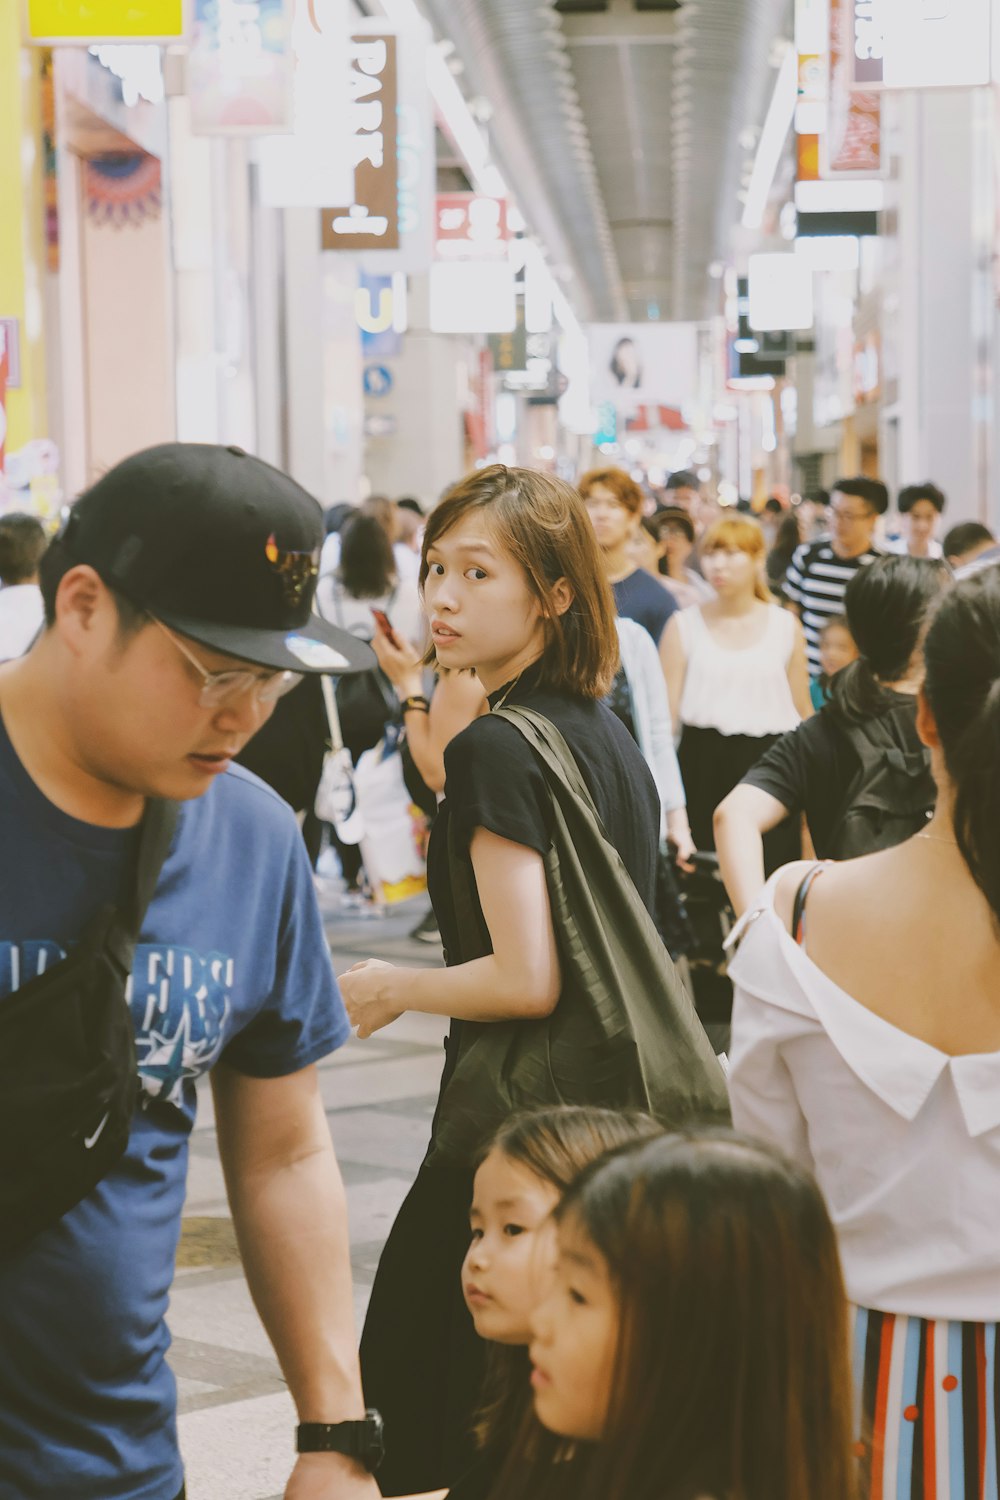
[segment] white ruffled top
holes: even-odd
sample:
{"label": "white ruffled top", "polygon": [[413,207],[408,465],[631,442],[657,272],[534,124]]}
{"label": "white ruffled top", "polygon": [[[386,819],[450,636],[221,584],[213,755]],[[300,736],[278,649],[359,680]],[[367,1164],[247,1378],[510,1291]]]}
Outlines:
{"label": "white ruffled top", "polygon": [[773,910],[775,876],[732,934],[741,943],[730,965],[734,1002],[729,1084],[736,1128],[774,1144],[815,1173],[837,1230],[848,1293],[853,1302],[872,1309],[929,1318],[983,1322],[1000,1321],[1000,1052],[952,1056],[899,1029],[852,998],[823,973],[786,931]]}

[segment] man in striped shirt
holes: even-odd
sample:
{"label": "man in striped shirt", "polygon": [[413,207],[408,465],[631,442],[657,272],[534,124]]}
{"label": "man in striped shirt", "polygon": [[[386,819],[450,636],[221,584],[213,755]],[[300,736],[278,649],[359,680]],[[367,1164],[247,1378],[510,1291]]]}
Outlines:
{"label": "man in striped shirt", "polygon": [[880,481],[858,477],[838,480],[833,489],[828,510],[830,533],[814,542],[803,544],[795,552],[785,578],[784,593],[801,618],[806,639],[810,675],[815,679],[821,675],[819,633],[830,616],[841,614],[846,587],[857,570],[871,563],[879,553],[873,543],[877,517],[888,509],[888,490]]}

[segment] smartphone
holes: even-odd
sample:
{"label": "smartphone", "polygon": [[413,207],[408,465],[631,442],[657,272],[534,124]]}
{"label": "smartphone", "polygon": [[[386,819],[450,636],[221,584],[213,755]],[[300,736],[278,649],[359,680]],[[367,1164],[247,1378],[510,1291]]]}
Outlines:
{"label": "smartphone", "polygon": [[385,612],[380,609],[372,608],[372,613],[379,631],[385,636],[392,647],[399,649],[399,642]]}

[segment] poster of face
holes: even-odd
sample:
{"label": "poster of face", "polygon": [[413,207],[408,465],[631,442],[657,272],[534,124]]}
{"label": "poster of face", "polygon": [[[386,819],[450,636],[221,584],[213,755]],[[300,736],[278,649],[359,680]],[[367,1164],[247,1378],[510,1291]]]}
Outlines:
{"label": "poster of face", "polygon": [[597,404],[610,401],[620,408],[649,403],[679,408],[697,395],[697,325],[693,323],[637,323],[633,324],[591,324],[587,330],[590,358],[592,400]]}

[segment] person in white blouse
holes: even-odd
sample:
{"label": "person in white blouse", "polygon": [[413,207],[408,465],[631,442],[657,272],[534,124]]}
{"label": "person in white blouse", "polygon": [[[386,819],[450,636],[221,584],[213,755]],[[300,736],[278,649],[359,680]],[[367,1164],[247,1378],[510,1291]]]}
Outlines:
{"label": "person in white blouse", "polygon": [[[680,732],[679,759],[693,841],[699,850],[714,850],[713,816],[716,808],[778,737],[812,714],[803,632],[795,615],[779,606],[765,583],[766,546],[760,526],[747,516],[732,515],[716,523],[703,537],[701,566],[714,595],[710,601],[677,611],[666,626],[663,651],[673,725]],[[786,823],[769,835],[764,852],[771,869],[799,853],[798,826]]]}
{"label": "person in white blouse", "polygon": [[939,802],[930,822],[904,845],[837,865],[794,865],[776,874],[733,934],[740,944],[730,969],[735,991],[730,1084],[736,1128],[775,1144],[815,1173],[837,1229],[848,1293],[857,1307],[854,1352],[863,1495],[924,1500],[995,1500],[998,1494],[1000,1247],[1000,570],[988,570],[945,593],[934,615],[925,645],[926,679],[919,698],[918,729],[931,754]]}

